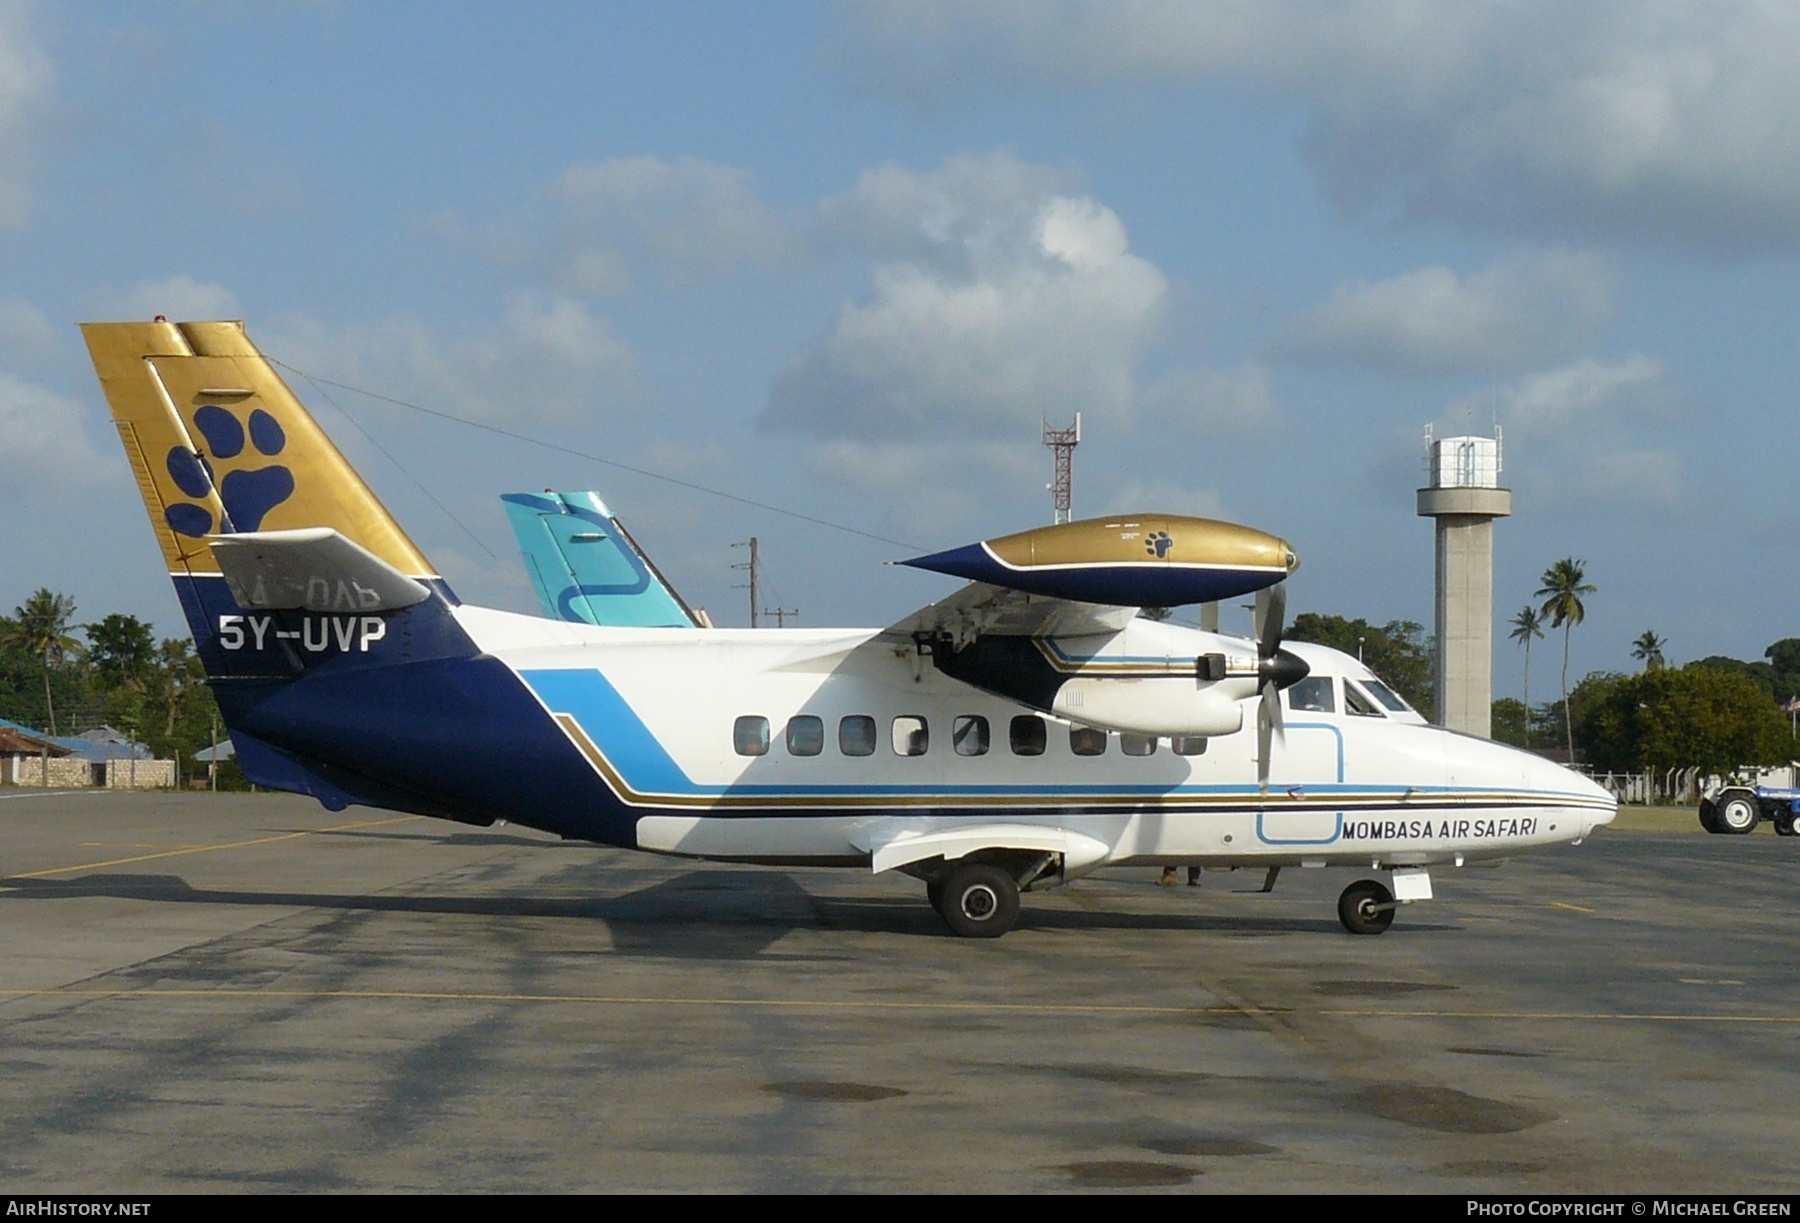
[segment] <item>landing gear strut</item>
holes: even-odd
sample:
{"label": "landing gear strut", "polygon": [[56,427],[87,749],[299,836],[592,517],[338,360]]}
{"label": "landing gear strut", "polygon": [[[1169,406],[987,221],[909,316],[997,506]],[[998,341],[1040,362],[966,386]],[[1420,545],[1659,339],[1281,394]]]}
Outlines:
{"label": "landing gear strut", "polygon": [[1392,893],[1382,884],[1373,880],[1359,880],[1347,886],[1339,898],[1338,911],[1341,923],[1350,933],[1360,935],[1377,935],[1386,931],[1392,923],[1396,904]]}

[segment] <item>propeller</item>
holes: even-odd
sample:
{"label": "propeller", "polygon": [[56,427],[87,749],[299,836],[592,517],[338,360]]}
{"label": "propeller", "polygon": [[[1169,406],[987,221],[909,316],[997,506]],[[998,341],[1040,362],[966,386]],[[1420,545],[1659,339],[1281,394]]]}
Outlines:
{"label": "propeller", "polygon": [[1311,668],[1298,656],[1281,648],[1285,615],[1285,582],[1258,591],[1254,613],[1254,625],[1258,651],[1259,705],[1257,719],[1258,743],[1258,778],[1260,790],[1267,793],[1273,742],[1278,736],[1285,746],[1285,731],[1279,692],[1306,677]]}

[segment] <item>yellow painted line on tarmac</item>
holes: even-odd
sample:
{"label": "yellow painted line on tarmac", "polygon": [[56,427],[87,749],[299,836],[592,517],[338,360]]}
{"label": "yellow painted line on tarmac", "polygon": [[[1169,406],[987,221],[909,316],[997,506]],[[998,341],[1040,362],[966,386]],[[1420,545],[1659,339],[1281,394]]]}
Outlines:
{"label": "yellow painted line on tarmac", "polygon": [[212,852],[270,844],[326,833],[381,826],[425,818],[420,816],[405,816],[378,820],[359,821],[317,829],[226,843],[182,847],[153,853],[36,871],[15,873],[8,877],[15,879],[30,879],[65,873],[118,866],[197,853]]}
{"label": "yellow painted line on tarmac", "polygon": [[1562,909],[1588,914],[1592,914],[1597,912],[1597,910],[1565,902],[1548,902],[1550,906]]}
{"label": "yellow painted line on tarmac", "polygon": [[307,999],[324,1000],[571,1004],[575,1005],[712,1009],[779,1009],[848,1012],[989,1012],[1027,1014],[1166,1015],[1271,1015],[1308,1014],[1344,1018],[1469,1019],[1547,1022],[1623,1022],[1800,1025],[1800,1015],[1731,1015],[1666,1012],[1566,1012],[1222,1006],[1083,1003],[1014,1003],[973,1001],[922,1001],[768,998],[451,991],[155,988],[143,989],[48,988],[44,989],[0,989],[0,998],[65,997],[153,1000],[175,998],[242,1001]]}

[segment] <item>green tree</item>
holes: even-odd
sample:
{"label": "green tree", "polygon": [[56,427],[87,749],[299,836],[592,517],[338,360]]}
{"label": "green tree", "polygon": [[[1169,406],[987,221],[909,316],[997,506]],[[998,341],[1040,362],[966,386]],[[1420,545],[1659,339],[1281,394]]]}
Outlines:
{"label": "green tree", "polygon": [[1646,670],[1660,670],[1666,665],[1663,650],[1667,643],[1666,638],[1661,637],[1653,631],[1647,630],[1633,642],[1632,656],[1645,664]]}
{"label": "green tree", "polygon": [[41,666],[49,732],[54,736],[57,732],[55,709],[51,686],[51,671],[73,653],[80,650],[80,643],[69,634],[76,608],[74,598],[40,588],[15,610],[7,631],[7,647],[37,658]]}
{"label": "green tree", "polygon": [[1497,741],[1520,747],[1530,747],[1529,707],[1523,702],[1513,698],[1501,698],[1493,701],[1491,708],[1492,737]]}
{"label": "green tree", "polygon": [[1680,668],[1664,668],[1635,675],[1597,674],[1584,679],[1578,689],[1582,705],[1581,732],[1583,746],[1595,767],[1620,770],[1659,769],[1696,765],[1709,772],[1725,772],[1743,765],[1773,764],[1789,758],[1794,748],[1787,722],[1759,684],[1742,671],[1693,664]]}
{"label": "green tree", "polygon": [[1763,653],[1770,666],[1773,694],[1776,701],[1783,704],[1800,694],[1800,638],[1786,638],[1771,644]]}
{"label": "green tree", "polygon": [[1288,639],[1325,645],[1355,657],[1360,655],[1366,665],[1428,719],[1434,716],[1434,664],[1421,624],[1397,619],[1379,627],[1364,620],[1310,612],[1297,615],[1286,635]]}
{"label": "green tree", "polygon": [[1585,582],[1585,562],[1571,558],[1563,558],[1546,570],[1540,579],[1541,587],[1535,594],[1544,601],[1540,610],[1551,619],[1551,628],[1564,628],[1565,645],[1561,678],[1562,684],[1566,746],[1572,761],[1574,748],[1573,726],[1570,711],[1568,680],[1568,666],[1572,628],[1585,620],[1585,606],[1581,596],[1597,592],[1597,587]]}
{"label": "green tree", "polygon": [[1530,707],[1529,696],[1529,663],[1532,640],[1543,638],[1541,614],[1532,605],[1527,605],[1512,619],[1510,637],[1521,644],[1524,650],[1524,674],[1523,705],[1528,713]]}
{"label": "green tree", "polygon": [[111,613],[98,622],[84,627],[89,642],[87,654],[95,679],[102,687],[110,689],[125,688],[143,691],[148,673],[156,662],[156,640],[151,626],[135,616]]}

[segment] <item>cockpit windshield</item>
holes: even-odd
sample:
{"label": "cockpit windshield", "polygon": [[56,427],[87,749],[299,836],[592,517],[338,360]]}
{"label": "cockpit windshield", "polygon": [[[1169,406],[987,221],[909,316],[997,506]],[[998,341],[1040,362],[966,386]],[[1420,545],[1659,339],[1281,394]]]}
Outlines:
{"label": "cockpit windshield", "polygon": [[1359,682],[1388,709],[1395,712],[1411,712],[1411,707],[1393,690],[1377,679],[1369,678]]}

